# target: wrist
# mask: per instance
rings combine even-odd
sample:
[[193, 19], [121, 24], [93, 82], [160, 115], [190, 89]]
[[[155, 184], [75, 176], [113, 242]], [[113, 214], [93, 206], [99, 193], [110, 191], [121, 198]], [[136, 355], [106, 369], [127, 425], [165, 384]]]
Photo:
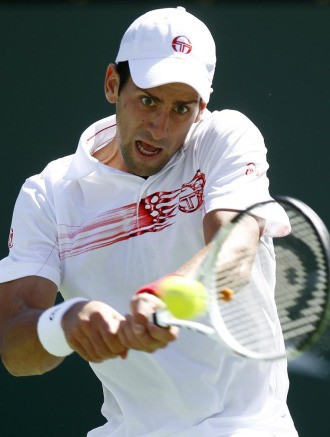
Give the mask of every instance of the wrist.
[[173, 274], [168, 274], [164, 276], [159, 279], [148, 284], [144, 285], [137, 290], [135, 294], [136, 295], [143, 293], [148, 293], [153, 295], [161, 299], [163, 299], [162, 298], [164, 294], [161, 285], [164, 279], [171, 277], [178, 276], [182, 276], [176, 273], [171, 273]]
[[79, 302], [87, 301], [87, 299], [78, 297], [63, 302], [47, 309], [39, 317], [37, 325], [37, 332], [40, 342], [46, 351], [54, 356], [63, 357], [70, 355], [73, 351], [66, 339], [62, 326], [62, 319], [65, 313], [75, 304]]

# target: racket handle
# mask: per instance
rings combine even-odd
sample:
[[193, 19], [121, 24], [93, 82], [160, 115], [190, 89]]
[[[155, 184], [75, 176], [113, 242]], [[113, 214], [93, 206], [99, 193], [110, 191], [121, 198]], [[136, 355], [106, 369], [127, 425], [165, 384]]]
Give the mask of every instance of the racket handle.
[[222, 342], [219, 335], [213, 327], [205, 325], [201, 323], [195, 322], [188, 320], [178, 319], [171, 315], [171, 314], [167, 309], [162, 310], [162, 309], [155, 312], [151, 317], [151, 322], [162, 328], [168, 328], [171, 326], [176, 326], [180, 328], [184, 328], [206, 335], [211, 338], [218, 342]]
[[153, 313], [151, 317], [151, 321], [156, 325], [163, 328], [169, 328], [170, 326], [170, 322], [169, 320], [171, 317], [169, 312], [164, 310], [160, 310], [158, 311]]

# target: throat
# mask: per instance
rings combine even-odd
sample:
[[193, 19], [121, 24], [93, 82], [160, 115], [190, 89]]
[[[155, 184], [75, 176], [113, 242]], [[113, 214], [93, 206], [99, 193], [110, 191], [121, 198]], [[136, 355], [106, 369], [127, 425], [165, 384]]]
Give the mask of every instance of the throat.
[[120, 153], [118, 153], [118, 149], [115, 147], [110, 143], [108, 143], [108, 144], [92, 153], [92, 156], [96, 159], [103, 164], [117, 169], [122, 170], [123, 164], [122, 166], [122, 161]]

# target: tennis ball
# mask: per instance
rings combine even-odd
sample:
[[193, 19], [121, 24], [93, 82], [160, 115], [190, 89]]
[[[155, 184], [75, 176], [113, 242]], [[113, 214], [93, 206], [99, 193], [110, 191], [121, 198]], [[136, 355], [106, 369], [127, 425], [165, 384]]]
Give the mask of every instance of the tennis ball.
[[176, 275], [172, 275], [162, 279], [158, 285], [161, 298], [174, 317], [182, 319], [192, 319], [205, 312], [206, 306], [206, 290], [203, 284], [196, 280], [182, 276]]

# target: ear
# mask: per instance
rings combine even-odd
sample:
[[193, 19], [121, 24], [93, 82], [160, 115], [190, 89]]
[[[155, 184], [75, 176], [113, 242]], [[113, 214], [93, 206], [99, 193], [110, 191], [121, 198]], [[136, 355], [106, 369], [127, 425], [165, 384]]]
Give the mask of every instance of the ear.
[[116, 68], [115, 64], [110, 64], [107, 69], [105, 79], [104, 87], [106, 99], [111, 103], [116, 103], [118, 96], [118, 91], [120, 79], [118, 74]]
[[207, 105], [202, 99], [200, 102], [199, 110], [194, 122], [195, 123], [199, 122], [201, 119], [203, 113]]

